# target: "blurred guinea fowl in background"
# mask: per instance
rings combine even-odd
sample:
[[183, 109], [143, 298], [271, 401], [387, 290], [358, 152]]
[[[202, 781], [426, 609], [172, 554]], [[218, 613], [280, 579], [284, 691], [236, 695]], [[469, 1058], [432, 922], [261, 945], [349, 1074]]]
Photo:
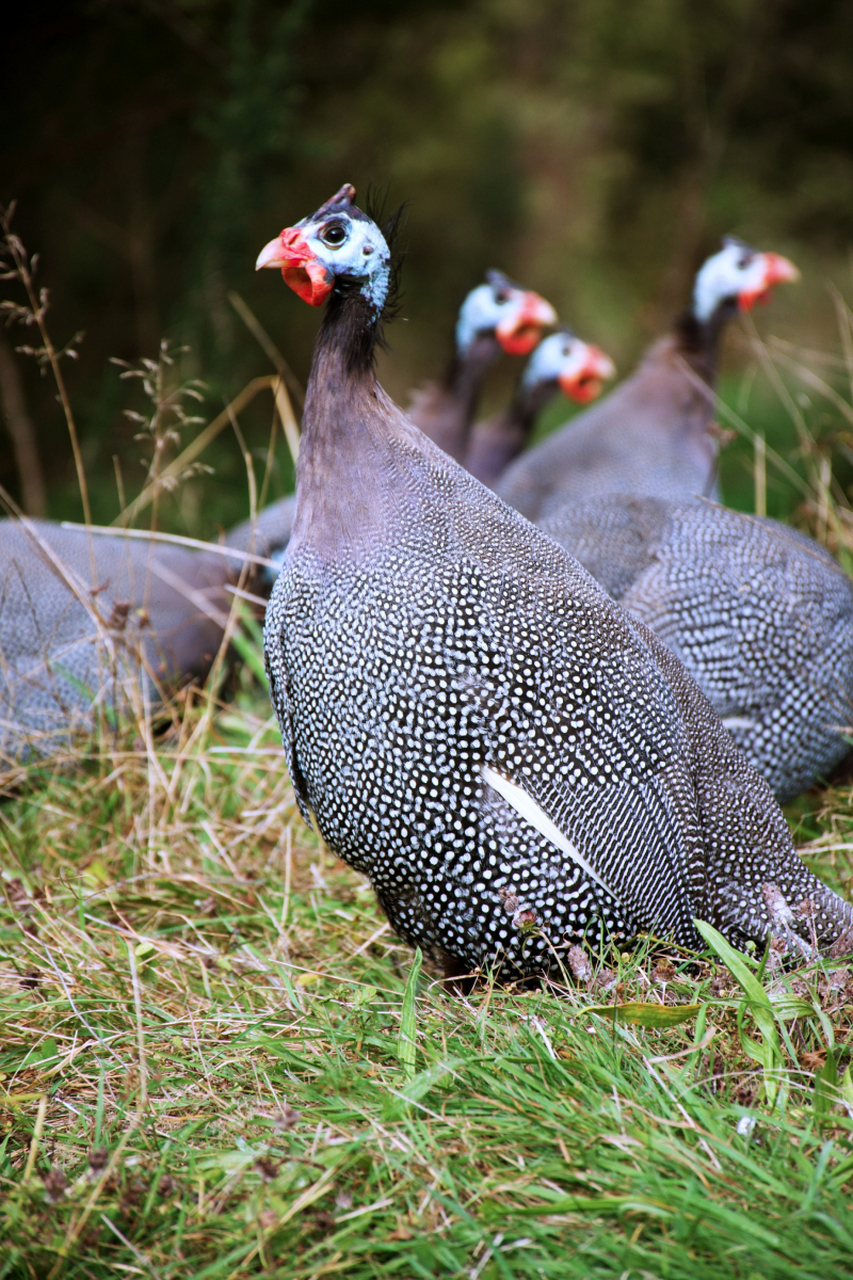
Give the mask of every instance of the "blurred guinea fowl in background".
[[581, 340], [564, 325], [559, 331], [542, 340], [531, 355], [514, 396], [505, 410], [475, 425], [464, 461], [465, 468], [484, 484], [492, 488], [510, 461], [520, 453], [529, 438], [537, 417], [560, 389], [569, 398], [583, 404], [590, 403], [600, 392], [602, 381], [615, 375], [614, 363], [600, 349]]
[[714, 390], [718, 344], [723, 325], [740, 311], [749, 310], [756, 301], [767, 301], [774, 285], [799, 278], [794, 264], [777, 254], [759, 252], [729, 236], [720, 251], [706, 261], [696, 276], [692, 305], [676, 323], [672, 332], [651, 347], [634, 373], [593, 408], [576, 417], [510, 465], [495, 486], [500, 496], [537, 524], [566, 505], [602, 493], [633, 493], [675, 498], [714, 495], [718, 437], [714, 419]]
[[453, 358], [443, 381], [430, 383], [413, 393], [408, 415], [418, 428], [450, 456], [460, 461], [464, 458], [477, 404], [486, 374], [502, 353], [525, 356], [532, 351], [545, 328], [556, 323], [556, 313], [549, 303], [538, 294], [515, 284], [499, 271], [487, 272], [487, 282], [469, 293], [460, 308], [455, 331]]
[[676, 655], [705, 694], [743, 754], [766, 779], [779, 801], [787, 801], [824, 778], [849, 754], [853, 729], [853, 584], [828, 553], [812, 539], [774, 520], [741, 514], [698, 499], [681, 501], [625, 495], [604, 495], [567, 507], [539, 526], [582, 563], [611, 596], [657, 634]]
[[290, 776], [301, 811], [336, 853], [369, 877], [396, 931], [453, 977], [498, 964], [508, 973], [540, 973], [559, 966], [559, 952], [586, 935], [625, 937], [644, 927], [691, 946], [699, 941], [693, 918], [710, 921], [735, 943], [782, 934], [787, 949], [808, 951], [812, 939], [831, 947], [851, 927], [852, 909], [805, 868], [765, 782], [744, 760], [688, 674], [662, 642], [606, 596], [579, 564], [428, 441], [386, 395], [374, 377], [373, 356], [393, 268], [388, 244], [374, 222], [353, 204], [354, 188], [345, 186], [315, 213], [286, 229], [260, 252], [257, 267], [281, 267], [285, 281], [312, 306], [328, 301], [309, 378], [297, 475], [299, 502], [289, 549], [267, 611], [264, 652]]
[[136, 705], [157, 703], [161, 692], [205, 675], [220, 645], [231, 602], [225, 587], [240, 565], [221, 556], [152, 541], [96, 536], [46, 520], [0, 520], [0, 765], [55, 752], [77, 734], [93, 731], [99, 707], [109, 722]]

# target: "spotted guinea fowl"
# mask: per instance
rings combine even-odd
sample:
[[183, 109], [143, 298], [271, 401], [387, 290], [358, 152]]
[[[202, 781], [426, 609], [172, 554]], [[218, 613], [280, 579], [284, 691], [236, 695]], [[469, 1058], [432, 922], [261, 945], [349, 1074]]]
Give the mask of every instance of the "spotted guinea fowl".
[[505, 500], [537, 523], [555, 513], [561, 506], [602, 493], [622, 492], [675, 498], [714, 494], [718, 436], [714, 421], [714, 388], [718, 340], [725, 322], [760, 299], [768, 298], [774, 284], [798, 278], [795, 266], [775, 253], [761, 253], [728, 236], [721, 250], [706, 261], [696, 277], [692, 304], [670, 333], [650, 349], [635, 372], [605, 398], [519, 458], [504, 472], [495, 489]]
[[732, 939], [765, 938], [774, 928], [769, 900], [790, 903], [789, 945], [831, 944], [851, 925], [852, 910], [802, 865], [767, 785], [743, 759], [696, 687], [666, 646], [607, 597], [580, 565], [429, 442], [388, 398], [374, 377], [373, 354], [392, 269], [388, 245], [376, 224], [353, 204], [354, 188], [345, 186], [315, 213], [286, 229], [260, 252], [257, 267], [281, 267], [286, 283], [313, 306], [328, 300], [309, 378], [297, 475], [297, 510], [290, 544], [266, 614], [264, 654], [296, 799], [334, 852], [369, 877], [396, 931], [452, 974], [501, 963], [503, 972], [537, 973], [558, 964], [562, 948], [586, 935], [625, 937], [644, 927], [696, 944], [695, 916], [710, 921]]
[[556, 322], [557, 316], [550, 304], [539, 295], [515, 284], [499, 271], [487, 271], [486, 282], [469, 293], [461, 307], [456, 324], [453, 359], [443, 381], [430, 383], [413, 394], [408, 416], [431, 439], [450, 456], [461, 461], [468, 446], [468, 439], [484, 378], [501, 353], [525, 356], [532, 351], [544, 328]]
[[702, 689], [743, 754], [766, 779], [777, 798], [786, 801], [828, 775], [849, 752], [853, 706], [853, 584], [827, 552], [810, 538], [775, 521], [748, 516], [699, 500], [682, 501], [603, 494], [542, 522], [544, 530], [587, 568], [609, 594], [665, 641]]
[[219, 556], [151, 542], [97, 537], [44, 520], [1, 520], [0, 525], [0, 763], [54, 753], [76, 733], [92, 731], [100, 708], [109, 718], [133, 705], [134, 697], [156, 702], [160, 691], [206, 671], [219, 646], [230, 604], [225, 588], [229, 573], [227, 561]]
[[511, 460], [519, 454], [529, 439], [536, 418], [559, 390], [578, 403], [589, 403], [599, 394], [602, 380], [613, 376], [615, 368], [610, 358], [597, 347], [586, 343], [564, 326], [560, 330], [541, 341], [530, 358], [512, 400], [505, 410], [475, 425], [464, 461], [465, 469], [491, 488]]

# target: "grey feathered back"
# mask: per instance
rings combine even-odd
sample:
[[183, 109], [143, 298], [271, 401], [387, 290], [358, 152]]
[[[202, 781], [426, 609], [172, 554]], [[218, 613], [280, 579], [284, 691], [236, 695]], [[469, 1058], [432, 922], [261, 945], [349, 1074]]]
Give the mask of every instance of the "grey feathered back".
[[230, 602], [223, 589], [228, 574], [226, 560], [173, 546], [96, 536], [41, 520], [25, 522], [0, 520], [0, 762], [53, 751], [77, 731], [91, 731], [99, 705], [109, 716], [126, 709], [134, 695], [154, 701], [159, 689], [187, 676], [202, 674], [218, 647]]
[[853, 723], [853, 584], [823, 548], [804, 535], [777, 522], [743, 515], [709, 503], [608, 495], [565, 509], [542, 524], [545, 531], [587, 568], [611, 596], [654, 631], [678, 657], [710, 701], [744, 755], [762, 773], [779, 799], [786, 801], [828, 774], [850, 752], [848, 727]]

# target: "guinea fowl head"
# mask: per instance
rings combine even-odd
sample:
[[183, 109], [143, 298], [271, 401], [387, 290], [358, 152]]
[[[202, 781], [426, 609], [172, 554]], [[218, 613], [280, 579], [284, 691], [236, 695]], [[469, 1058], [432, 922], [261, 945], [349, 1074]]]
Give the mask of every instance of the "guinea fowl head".
[[694, 290], [694, 315], [699, 322], [706, 323], [719, 312], [733, 313], [738, 310], [749, 310], [755, 303], [768, 301], [775, 285], [784, 282], [798, 280], [799, 272], [792, 262], [778, 254], [758, 251], [734, 237], [724, 237], [721, 249], [704, 263], [697, 275]]
[[584, 342], [565, 327], [540, 342], [527, 364], [522, 380], [522, 387], [529, 391], [540, 385], [556, 382], [566, 396], [582, 404], [588, 403], [600, 395], [602, 380], [615, 376], [615, 367], [611, 359], [598, 347]]
[[532, 351], [544, 328], [556, 323], [557, 317], [553, 307], [537, 293], [524, 289], [511, 281], [498, 270], [487, 271], [486, 283], [474, 289], [466, 298], [460, 310], [456, 331], [457, 355], [464, 356], [478, 335], [494, 334], [503, 350], [509, 354], [525, 355]]
[[280, 267], [286, 284], [304, 301], [313, 306], [320, 306], [333, 291], [359, 293], [378, 318], [386, 303], [391, 276], [391, 249], [376, 223], [352, 203], [356, 189], [350, 184], [346, 184], [314, 213], [284, 230], [264, 247], [257, 259], [256, 268]]

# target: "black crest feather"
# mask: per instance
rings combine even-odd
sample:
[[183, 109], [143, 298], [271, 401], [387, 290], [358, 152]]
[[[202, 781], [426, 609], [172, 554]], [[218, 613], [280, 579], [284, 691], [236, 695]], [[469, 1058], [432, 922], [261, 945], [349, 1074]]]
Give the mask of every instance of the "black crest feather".
[[492, 268], [486, 271], [485, 276], [486, 281], [494, 290], [509, 289], [523, 291], [523, 287], [511, 279], [504, 273], [497, 269]]
[[[386, 186], [379, 186], [371, 183], [368, 188], [362, 210], [379, 228], [388, 246], [390, 254], [390, 275], [388, 291], [380, 322], [391, 321], [399, 316], [402, 305], [401, 273], [405, 250], [401, 243], [401, 236], [405, 223], [408, 210], [408, 200], [389, 211], [388, 190]], [[384, 346], [384, 340], [380, 337], [380, 341]]]

